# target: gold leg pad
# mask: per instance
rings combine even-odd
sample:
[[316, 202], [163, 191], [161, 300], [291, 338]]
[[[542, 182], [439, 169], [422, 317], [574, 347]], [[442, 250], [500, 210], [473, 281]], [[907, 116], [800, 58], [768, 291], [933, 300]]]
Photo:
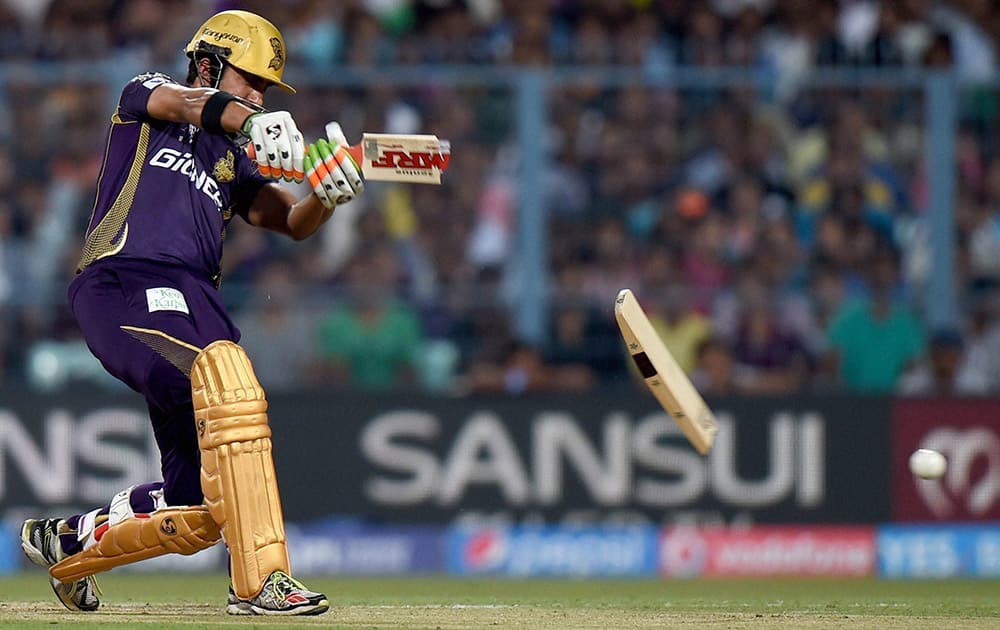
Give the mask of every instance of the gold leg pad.
[[248, 599], [260, 592], [266, 578], [275, 570], [290, 572], [282, 513], [272, 455], [266, 398], [246, 354], [240, 346], [230, 341], [218, 341], [209, 345], [196, 357], [191, 374], [193, 399], [202, 463], [201, 482], [205, 503], [222, 532], [230, 552], [234, 590], [241, 599]]
[[120, 566], [170, 553], [190, 555], [214, 545], [221, 540], [220, 531], [206, 508], [197, 507], [166, 508], [150, 514], [127, 519], [107, 529], [94, 546], [84, 551], [68, 557], [51, 567], [49, 571], [53, 577], [63, 582], [70, 582]]

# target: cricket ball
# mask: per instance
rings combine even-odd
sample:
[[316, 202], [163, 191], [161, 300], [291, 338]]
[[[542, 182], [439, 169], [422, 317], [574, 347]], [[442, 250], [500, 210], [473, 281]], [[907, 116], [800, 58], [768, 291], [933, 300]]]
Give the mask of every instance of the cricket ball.
[[945, 473], [947, 466], [947, 462], [944, 456], [940, 452], [929, 449], [918, 449], [912, 453], [909, 459], [909, 466], [912, 473], [918, 477], [925, 479], [938, 479]]

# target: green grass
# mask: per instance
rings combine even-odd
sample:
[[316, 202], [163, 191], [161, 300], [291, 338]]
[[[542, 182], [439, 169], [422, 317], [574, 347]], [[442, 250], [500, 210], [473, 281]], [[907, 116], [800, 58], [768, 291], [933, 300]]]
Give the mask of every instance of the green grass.
[[993, 581], [888, 581], [810, 579], [806, 580], [586, 581], [457, 579], [437, 577], [407, 578], [307, 579], [309, 587], [328, 593], [334, 609], [320, 617], [287, 619], [230, 617], [224, 614], [226, 576], [173, 576], [115, 573], [101, 578], [104, 604], [98, 614], [67, 613], [55, 600], [41, 571], [30, 571], [19, 577], [0, 579], [0, 627], [38, 628], [69, 624], [75, 629], [120, 628], [324, 627], [351, 628], [659, 628], [682, 627], [753, 628], [1000, 628], [1000, 583]]

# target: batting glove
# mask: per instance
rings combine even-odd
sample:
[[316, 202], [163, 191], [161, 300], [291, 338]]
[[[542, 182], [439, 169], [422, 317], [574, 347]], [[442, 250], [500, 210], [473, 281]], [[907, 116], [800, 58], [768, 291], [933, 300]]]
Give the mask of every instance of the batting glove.
[[244, 123], [243, 132], [251, 139], [253, 150], [249, 152], [251, 158], [256, 160], [260, 173], [267, 177], [289, 181], [301, 182], [304, 177], [304, 165], [305, 147], [303, 138], [290, 114], [284, 111], [251, 114]]
[[304, 160], [306, 176], [315, 193], [325, 207], [330, 208], [351, 201], [364, 190], [364, 185], [358, 165], [346, 149], [348, 143], [338, 123], [330, 123], [325, 127], [329, 139], [320, 139], [308, 147]]

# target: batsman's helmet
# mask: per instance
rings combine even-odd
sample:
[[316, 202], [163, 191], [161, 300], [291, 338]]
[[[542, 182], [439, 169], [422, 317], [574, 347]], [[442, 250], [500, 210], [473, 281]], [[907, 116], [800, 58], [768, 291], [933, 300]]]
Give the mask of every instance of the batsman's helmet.
[[198, 29], [185, 49], [186, 55], [193, 60], [199, 53], [214, 55], [236, 68], [275, 84], [293, 94], [296, 90], [281, 80], [286, 58], [286, 50], [282, 35], [272, 23], [260, 16], [250, 12], [239, 10], [230, 10], [218, 13], [210, 18]]

